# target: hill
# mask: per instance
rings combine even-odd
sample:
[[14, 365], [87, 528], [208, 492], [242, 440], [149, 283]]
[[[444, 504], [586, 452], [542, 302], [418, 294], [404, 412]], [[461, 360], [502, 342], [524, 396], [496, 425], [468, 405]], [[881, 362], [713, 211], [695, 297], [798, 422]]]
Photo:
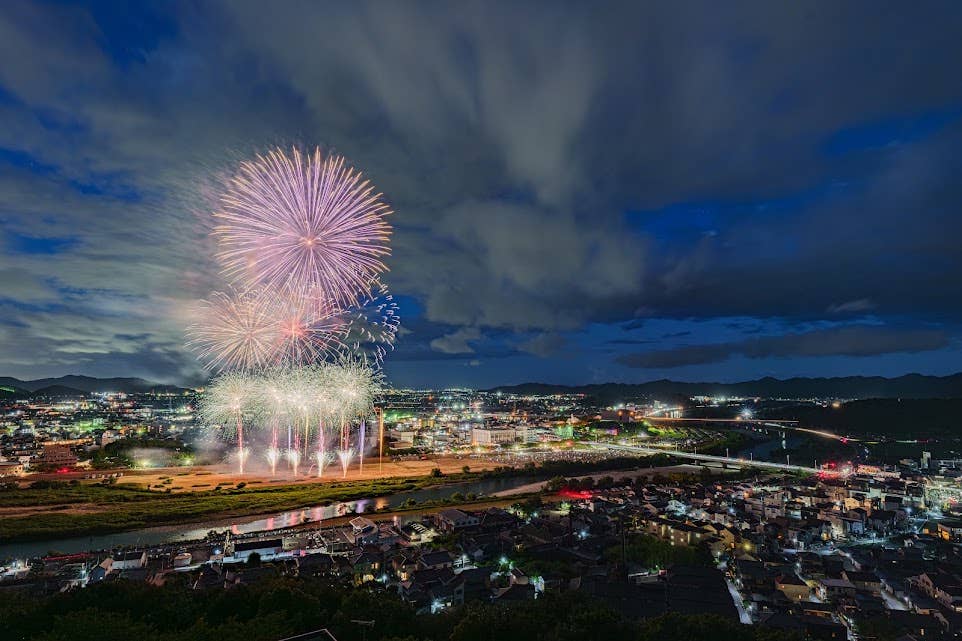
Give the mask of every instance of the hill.
[[68, 387], [64, 385], [53, 385], [41, 388], [30, 393], [31, 398], [47, 398], [70, 397], [79, 397], [84, 396], [89, 393], [79, 389]]
[[58, 387], [67, 389], [75, 393], [101, 393], [108, 392], [141, 393], [151, 392], [162, 393], [179, 393], [187, 391], [183, 388], [149, 381], [139, 378], [100, 378], [76, 375], [69, 375], [61, 377], [30, 380], [22, 380], [11, 377], [0, 377], [0, 388], [12, 388], [14, 394], [28, 392], [33, 395], [42, 390]]
[[794, 378], [782, 380], [768, 377], [755, 380], [732, 383], [705, 382], [695, 383], [660, 380], [637, 384], [610, 383], [578, 386], [572, 386], [531, 383], [493, 388], [503, 393], [526, 394], [554, 394], [558, 393], [585, 394], [604, 402], [643, 398], [664, 399], [674, 396], [693, 396], [760, 397], [793, 399], [820, 398], [863, 399], [872, 398], [962, 398], [962, 372], [944, 377], [910, 374], [894, 378], [876, 377]]

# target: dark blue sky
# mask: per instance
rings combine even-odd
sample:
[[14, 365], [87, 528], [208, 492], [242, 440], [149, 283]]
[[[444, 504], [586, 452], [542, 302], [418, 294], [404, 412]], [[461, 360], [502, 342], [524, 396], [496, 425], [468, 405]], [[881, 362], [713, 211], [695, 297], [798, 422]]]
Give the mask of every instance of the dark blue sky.
[[960, 371], [962, 323], [962, 91], [962, 5], [957, 2], [880, 3], [626, 3], [597, 10], [588, 3], [280, 3], [230, 2], [3, 2], [0, 12], [0, 374], [28, 377], [66, 374], [137, 375], [168, 381], [196, 381], [200, 368], [181, 345], [189, 311], [216, 278], [203, 223], [212, 181], [238, 159], [275, 144], [321, 145], [347, 156], [376, 182], [396, 210], [390, 284], [404, 312], [404, 332], [386, 367], [395, 384], [487, 386], [533, 380], [564, 383], [654, 380], [734, 380], [764, 376], [945, 373]]

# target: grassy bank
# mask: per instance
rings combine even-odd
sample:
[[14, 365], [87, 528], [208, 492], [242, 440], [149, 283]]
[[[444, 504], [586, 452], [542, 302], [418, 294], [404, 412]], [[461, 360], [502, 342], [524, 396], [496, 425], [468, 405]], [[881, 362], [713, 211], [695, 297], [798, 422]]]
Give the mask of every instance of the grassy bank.
[[[667, 463], [671, 460], [666, 454], [648, 457], [619, 457], [592, 462], [549, 461], [537, 466], [530, 463], [519, 468], [501, 467], [489, 471], [451, 473], [439, 476], [434, 474], [411, 477], [393, 477], [371, 480], [288, 485], [263, 485], [251, 483], [243, 487], [226, 486], [219, 489], [200, 489], [190, 492], [164, 492], [127, 484], [110, 485], [57, 483], [53, 486], [0, 490], [0, 543], [34, 541], [66, 537], [106, 534], [148, 527], [271, 513], [330, 503], [391, 495], [399, 492], [500, 477], [542, 477], [582, 474], [605, 470], [614, 471]], [[453, 502], [475, 499], [469, 496], [456, 498]]]
[[[38, 508], [27, 516], [5, 515], [0, 518], [0, 543], [72, 536], [103, 534], [159, 525], [188, 522], [210, 518], [251, 515], [294, 509], [307, 506], [381, 496], [443, 484], [475, 480], [480, 474], [449, 474], [441, 478], [429, 476], [329, 483], [236, 488], [170, 494], [121, 485], [68, 485], [61, 487], [8, 490], [0, 492], [0, 508]], [[86, 512], [78, 508], [93, 506], [95, 511]]]

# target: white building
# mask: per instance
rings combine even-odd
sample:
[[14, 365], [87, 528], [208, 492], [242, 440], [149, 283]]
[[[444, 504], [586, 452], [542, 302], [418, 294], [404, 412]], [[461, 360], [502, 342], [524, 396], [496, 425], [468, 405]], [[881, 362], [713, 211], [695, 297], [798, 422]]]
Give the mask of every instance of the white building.
[[484, 446], [489, 445], [498, 445], [508, 443], [512, 443], [516, 440], [517, 436], [516, 430], [509, 428], [474, 428], [472, 436], [472, 444]]

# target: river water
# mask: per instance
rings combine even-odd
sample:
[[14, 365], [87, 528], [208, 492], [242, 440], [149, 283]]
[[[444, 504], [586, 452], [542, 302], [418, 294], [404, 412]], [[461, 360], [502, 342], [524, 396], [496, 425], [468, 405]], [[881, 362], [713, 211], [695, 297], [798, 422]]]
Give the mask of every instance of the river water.
[[211, 529], [221, 530], [229, 528], [234, 534], [276, 529], [353, 514], [363, 514], [386, 508], [397, 508], [410, 499], [421, 501], [445, 499], [457, 492], [464, 494], [490, 495], [534, 482], [534, 477], [509, 477], [483, 480], [409, 491], [383, 496], [310, 507], [268, 515], [254, 515], [188, 524], [166, 525], [104, 535], [72, 537], [0, 545], [0, 559], [9, 557], [26, 559], [54, 552], [68, 554], [94, 550], [112, 549], [123, 546], [139, 547], [203, 539]]
[[[784, 455], [780, 460], [774, 461], [773, 452], [782, 447], [782, 441], [780, 437], [776, 437], [755, 444], [738, 452], [737, 456], [744, 459], [752, 458], [760, 460], [779, 462], [785, 462]], [[797, 448], [805, 442], [805, 439], [795, 434], [787, 434], [785, 442], [788, 449]], [[791, 464], [806, 465], [811, 465], [813, 461], [799, 461], [791, 460]]]

